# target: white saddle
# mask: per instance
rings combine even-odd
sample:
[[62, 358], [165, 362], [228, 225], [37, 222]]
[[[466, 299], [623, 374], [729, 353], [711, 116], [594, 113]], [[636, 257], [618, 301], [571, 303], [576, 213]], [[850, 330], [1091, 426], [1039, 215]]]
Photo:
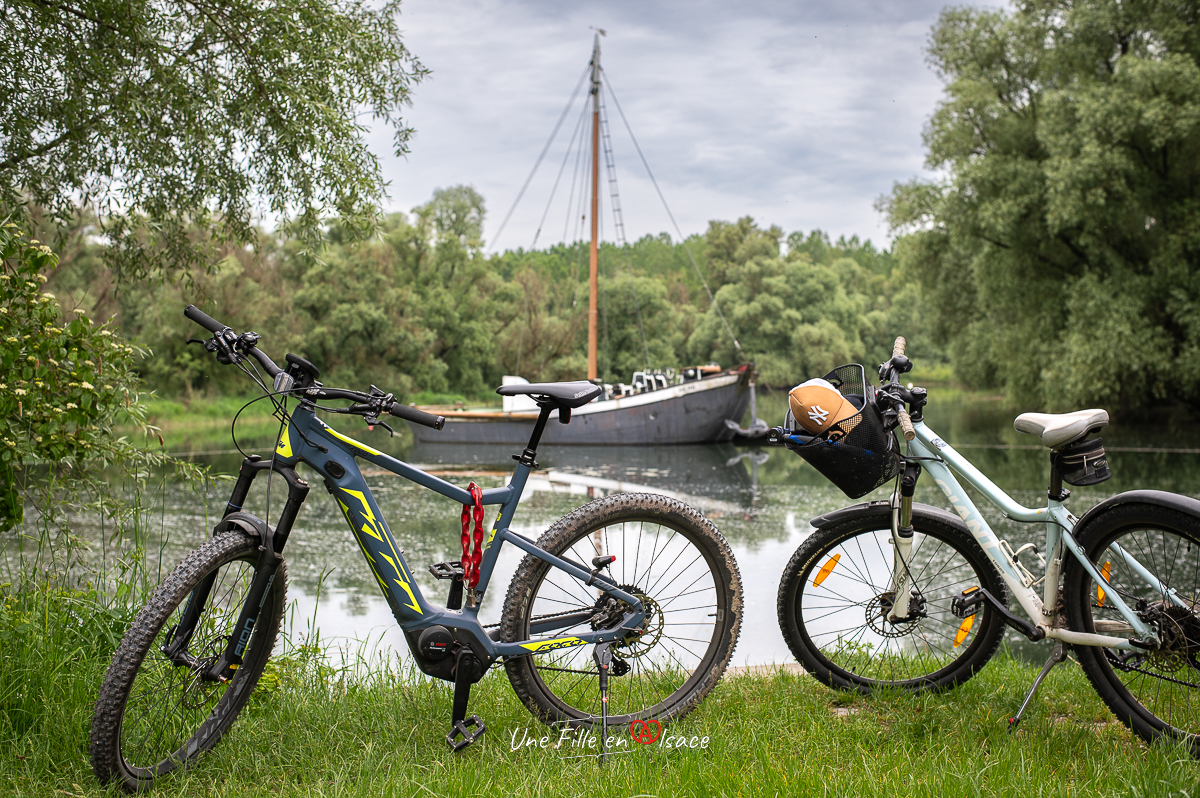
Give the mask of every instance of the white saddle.
[[1019, 415], [1014, 422], [1014, 429], [1020, 432], [1037, 434], [1044, 445], [1052, 449], [1057, 449], [1108, 425], [1109, 417], [1106, 411], [1101, 409], [1090, 409], [1061, 414], [1027, 413]]

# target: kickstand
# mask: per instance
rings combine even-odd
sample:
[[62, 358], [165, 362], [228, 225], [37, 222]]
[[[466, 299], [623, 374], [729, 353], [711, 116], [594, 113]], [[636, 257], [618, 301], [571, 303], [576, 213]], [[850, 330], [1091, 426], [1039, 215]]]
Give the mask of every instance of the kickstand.
[[601, 731], [602, 743], [600, 757], [600, 763], [602, 768], [606, 762], [607, 751], [608, 683], [613, 658], [610, 649], [611, 643], [605, 642], [596, 644], [593, 655], [598, 667], [601, 702]]
[[1051, 654], [1033, 683], [1029, 691], [1015, 716], [1008, 720], [1008, 730], [1010, 734], [1015, 733], [1022, 717], [1033, 697], [1052, 668], [1067, 658], [1067, 648], [1061, 641], [1057, 641]]
[[[470, 745], [485, 733], [487, 728], [483, 721], [476, 715], [465, 717], [471, 689], [474, 666], [474, 657], [467, 649], [458, 652], [455, 667], [455, 685], [452, 715], [452, 729], [446, 737], [447, 742], [453, 751], [458, 752]], [[461, 734], [461, 741], [455, 738]]]

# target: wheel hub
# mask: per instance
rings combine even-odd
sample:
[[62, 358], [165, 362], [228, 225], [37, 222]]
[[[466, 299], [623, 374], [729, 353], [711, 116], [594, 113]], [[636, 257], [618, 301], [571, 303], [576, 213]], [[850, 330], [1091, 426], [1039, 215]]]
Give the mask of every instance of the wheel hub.
[[925, 598], [913, 590], [910, 595], [908, 615], [904, 618], [889, 620], [895, 601], [894, 591], [887, 591], [876, 596], [867, 602], [865, 613], [866, 622], [873, 631], [886, 638], [897, 638], [909, 634], [916, 626], [919, 621], [927, 615]]

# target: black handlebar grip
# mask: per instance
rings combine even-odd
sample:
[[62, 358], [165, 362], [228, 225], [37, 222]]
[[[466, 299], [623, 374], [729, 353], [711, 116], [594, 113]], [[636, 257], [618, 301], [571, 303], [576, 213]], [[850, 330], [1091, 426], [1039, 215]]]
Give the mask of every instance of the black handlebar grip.
[[215, 334], [227, 328], [227, 326], [217, 321], [199, 309], [194, 305], [188, 305], [184, 310], [184, 315], [189, 319]]
[[392, 405], [389, 411], [390, 415], [402, 418], [440, 431], [444, 427], [445, 421], [445, 416], [436, 416], [414, 408], [406, 406], [397, 402]]

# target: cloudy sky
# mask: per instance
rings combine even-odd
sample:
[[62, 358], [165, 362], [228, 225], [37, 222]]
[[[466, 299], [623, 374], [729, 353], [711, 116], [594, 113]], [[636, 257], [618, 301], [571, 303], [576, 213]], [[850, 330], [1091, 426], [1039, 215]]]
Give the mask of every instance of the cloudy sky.
[[[415, 92], [406, 120], [417, 130], [406, 159], [392, 157], [388, 132], [380, 129], [370, 139], [391, 184], [388, 208], [406, 211], [427, 200], [436, 187], [471, 184], [487, 199], [486, 241], [503, 248], [531, 245], [581, 107], [583, 91], [507, 227], [494, 243], [497, 230], [546, 141], [591, 55], [592, 26], [606, 29], [601, 63], [684, 234], [703, 231], [708, 221], [750, 215], [763, 224], [778, 224], [787, 232], [820, 228], [836, 236], [856, 234], [886, 245], [887, 228], [872, 204], [895, 183], [923, 173], [922, 127], [941, 95], [941, 83], [924, 59], [928, 31], [945, 3], [939, 0], [748, 1], [738, 3], [668, 0], [660, 2], [517, 0], [405, 0], [400, 22], [407, 44], [433, 73]], [[609, 108], [627, 234], [630, 238], [670, 230], [670, 223], [614, 110]], [[568, 162], [538, 246], [562, 240], [574, 161]], [[612, 237], [611, 212], [605, 211], [606, 238]]]

